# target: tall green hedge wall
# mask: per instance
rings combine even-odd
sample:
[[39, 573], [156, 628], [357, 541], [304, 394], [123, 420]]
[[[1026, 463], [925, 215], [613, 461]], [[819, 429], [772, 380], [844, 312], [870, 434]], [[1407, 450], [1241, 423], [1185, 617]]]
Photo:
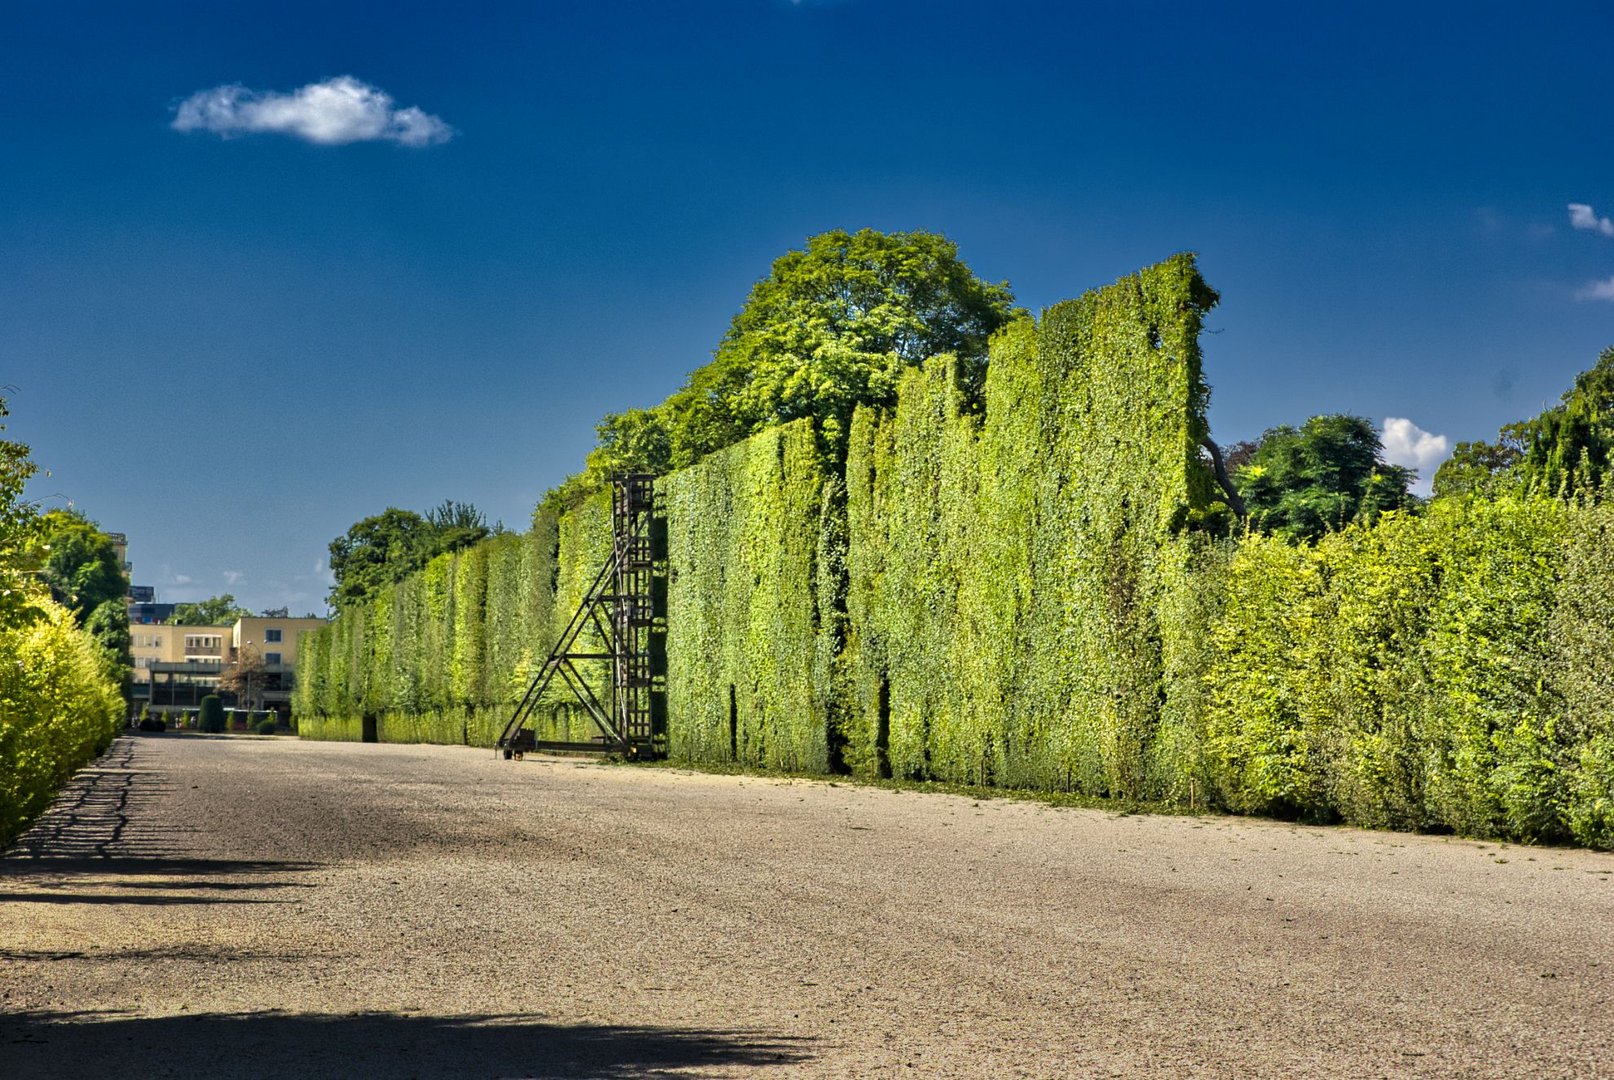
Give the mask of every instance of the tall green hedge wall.
[[809, 422], [800, 421], [760, 433], [664, 480], [657, 495], [668, 522], [667, 697], [670, 753], [679, 759], [702, 762], [731, 761], [795, 771], [824, 772], [829, 766], [828, 728], [814, 683], [815, 645], [821, 622], [814, 585], [823, 484], [816, 439]]
[[[1181, 255], [1002, 331], [994, 341], [983, 404], [961, 391], [955, 362], [942, 356], [902, 378], [895, 408], [856, 413], [844, 462], [824, 462], [806, 420], [767, 431], [658, 482], [668, 533], [667, 698], [671, 755], [680, 760], [968, 782], [1146, 798], [1241, 812], [1614, 847], [1614, 509], [1541, 498], [1437, 500], [1423, 516], [1395, 514], [1302, 548], [1260, 535], [1222, 542], [1185, 528], [1209, 506], [1213, 481], [1199, 454], [1207, 396], [1196, 339], [1215, 295]], [[358, 739], [368, 714], [382, 739], [490, 745], [609, 548], [609, 506], [604, 497], [437, 561], [307, 639], [299, 661], [298, 718], [304, 737]], [[587, 738], [588, 720], [558, 694], [541, 711], [540, 737]]]
[[1194, 780], [1207, 803], [1235, 810], [1393, 827], [1614, 847], [1614, 698], [1609, 695], [1614, 638], [1614, 509], [1541, 498], [1436, 501], [1421, 518], [1398, 514], [1326, 537], [1313, 549], [1255, 536], [1206, 560], [1194, 577], [1197, 648], [1183, 663], [1197, 673], [1205, 691], [1186, 714], [1179, 778]]
[[[541, 514], [528, 534], [501, 534], [473, 547], [437, 557], [419, 573], [384, 589], [368, 603], [353, 606], [316, 634], [305, 636], [299, 652], [295, 709], [301, 736], [314, 739], [360, 739], [366, 717], [374, 718], [381, 741], [421, 741], [492, 745], [508, 716], [587, 587], [610, 545], [609, 499], [602, 492], [568, 515]], [[580, 708], [557, 698], [540, 711], [541, 737], [573, 740], [593, 734]]]
[[1142, 796], [1154, 791], [1150, 771], [1160, 719], [1163, 680], [1160, 605], [1177, 525], [1208, 502], [1211, 479], [1198, 454], [1206, 398], [1197, 343], [1201, 316], [1216, 300], [1186, 256], [1046, 311], [1040, 325], [1015, 325], [995, 341], [986, 383], [984, 419], [968, 412], [953, 365], [944, 357], [905, 377], [894, 415], [857, 414], [847, 461], [849, 646], [855, 699], [845, 731], [846, 761], [862, 772]]

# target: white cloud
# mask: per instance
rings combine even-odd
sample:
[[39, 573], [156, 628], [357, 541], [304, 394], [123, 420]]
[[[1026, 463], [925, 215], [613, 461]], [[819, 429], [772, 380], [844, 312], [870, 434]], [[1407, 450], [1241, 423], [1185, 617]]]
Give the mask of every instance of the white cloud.
[[222, 575], [226, 583], [233, 586], [238, 584], [243, 580], [245, 576], [244, 572], [236, 570], [224, 570]]
[[189, 585], [193, 583], [193, 579], [189, 576], [184, 574], [175, 574], [173, 580], [173, 584], [180, 586]]
[[1614, 301], [1614, 276], [1608, 279], [1590, 282], [1575, 293], [1576, 299], [1584, 300], [1588, 299]]
[[1383, 421], [1382, 439], [1386, 460], [1391, 464], [1407, 466], [1417, 470], [1418, 479], [1412, 489], [1421, 494], [1428, 494], [1435, 469], [1450, 453], [1450, 444], [1446, 436], [1433, 434], [1422, 429], [1409, 419], [1390, 417]]
[[447, 142], [454, 130], [439, 118], [414, 107], [396, 109], [390, 94], [350, 76], [339, 76], [286, 93], [252, 90], [238, 84], [220, 86], [195, 93], [177, 106], [172, 128], [181, 131], [208, 131], [227, 137], [235, 134], [265, 132], [289, 135], [322, 145], [340, 145], [354, 142], [387, 140], [414, 147]]
[[1572, 227], [1581, 230], [1593, 231], [1608, 237], [1614, 237], [1614, 222], [1607, 217], [1598, 217], [1591, 206], [1587, 204], [1568, 204], [1569, 220]]

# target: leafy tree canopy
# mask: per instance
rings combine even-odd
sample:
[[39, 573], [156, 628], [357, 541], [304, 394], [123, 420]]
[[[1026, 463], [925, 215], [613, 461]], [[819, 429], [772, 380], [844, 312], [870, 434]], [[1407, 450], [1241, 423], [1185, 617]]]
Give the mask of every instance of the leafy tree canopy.
[[1563, 395], [1560, 403], [1530, 420], [1504, 426], [1495, 442], [1458, 443], [1453, 454], [1436, 473], [1433, 489], [1436, 496], [1466, 493], [1488, 494], [1515, 486], [1562, 495], [1598, 489], [1607, 481], [1614, 452], [1614, 346], [1602, 351], [1593, 367], [1577, 376], [1574, 386]]
[[83, 626], [91, 613], [107, 602], [122, 603], [128, 594], [129, 582], [111, 538], [83, 515], [73, 510], [54, 509], [41, 516], [38, 534], [39, 574], [55, 600], [72, 611], [79, 624]]
[[1577, 376], [1574, 386], [1562, 396], [1562, 404], [1541, 414], [1524, 427], [1521, 468], [1527, 485], [1555, 492], [1571, 492], [1598, 487], [1609, 472], [1611, 452], [1614, 448], [1614, 347], [1603, 350], [1593, 367]]
[[[39, 589], [29, 572], [34, 562], [33, 551], [39, 523], [37, 507], [22, 497], [26, 481], [37, 471], [26, 444], [0, 438], [0, 625], [11, 626], [30, 618], [34, 610], [28, 599]], [[0, 397], [0, 419], [10, 414], [5, 401]]]
[[173, 625], [222, 626], [232, 624], [241, 618], [251, 616], [254, 612], [237, 604], [234, 594], [223, 594], [197, 602], [177, 604], [168, 622]]
[[836, 230], [808, 238], [806, 249], [789, 252], [775, 261], [769, 276], [757, 282], [708, 363], [692, 372], [683, 387], [658, 406], [607, 415], [597, 427], [599, 441], [586, 470], [545, 499], [565, 505], [618, 472], [640, 471], [660, 474], [684, 466], [769, 426], [805, 417], [814, 417], [824, 450], [837, 456], [843, 448], [852, 412], [858, 404], [893, 405], [900, 372], [944, 353], [957, 356], [966, 392], [979, 397], [991, 334], [1020, 314], [1007, 284], [981, 281], [958, 257], [956, 244], [941, 235], [921, 231], [889, 233], [866, 229], [855, 232]]
[[433, 531], [433, 553], [456, 550], [478, 542], [494, 532], [503, 532], [502, 524], [490, 529], [485, 515], [471, 504], [446, 500], [426, 514], [426, 521]]
[[40, 515], [34, 533], [36, 547], [32, 556], [39, 578], [54, 599], [70, 611], [76, 624], [88, 632], [104, 652], [107, 676], [114, 682], [123, 680], [131, 666], [129, 623], [126, 602], [130, 582], [111, 538], [83, 514], [71, 509], [55, 509]]
[[1408, 492], [1413, 470], [1384, 462], [1382, 442], [1370, 421], [1360, 417], [1335, 414], [1312, 417], [1299, 429], [1286, 424], [1268, 430], [1234, 474], [1235, 482], [1248, 509], [1251, 527], [1296, 541], [1310, 542], [1357, 519], [1370, 520], [1382, 512], [1411, 505], [1415, 500]]
[[384, 586], [405, 576], [428, 561], [434, 529], [427, 520], [415, 512], [390, 507], [381, 513], [361, 520], [329, 545], [329, 564], [334, 580], [330, 601], [338, 607], [363, 599]]
[[112, 681], [121, 682], [132, 667], [132, 640], [127, 606], [123, 598], [101, 602], [86, 618], [84, 628], [100, 645], [106, 654], [107, 672]]
[[467, 547], [503, 529], [502, 524], [489, 528], [485, 515], [469, 504], [446, 500], [425, 515], [390, 507], [381, 513], [358, 522], [329, 545], [329, 564], [335, 582], [329, 595], [333, 606], [341, 607], [364, 598], [420, 568], [438, 554]]
[[1518, 485], [1520, 481], [1518, 469], [1525, 450], [1525, 423], [1514, 423], [1501, 428], [1496, 442], [1473, 441], [1456, 443], [1451, 455], [1438, 468], [1432, 481], [1432, 492], [1436, 498], [1465, 493], [1493, 495]]

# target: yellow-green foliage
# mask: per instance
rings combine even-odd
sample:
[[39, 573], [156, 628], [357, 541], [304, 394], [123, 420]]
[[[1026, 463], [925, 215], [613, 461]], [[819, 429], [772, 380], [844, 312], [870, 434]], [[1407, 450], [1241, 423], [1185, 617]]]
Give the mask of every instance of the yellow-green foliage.
[[35, 600], [32, 620], [0, 629], [0, 847], [10, 842], [48, 803], [73, 772], [110, 745], [123, 713], [123, 704], [104, 652], [86, 632], [78, 629], [70, 612], [48, 599]]
[[[380, 741], [492, 744], [562, 626], [554, 620], [567, 618], [609, 549], [609, 503], [602, 493], [560, 519], [544, 513], [526, 535], [503, 534], [454, 553], [439, 555], [416, 574], [378, 590], [368, 601], [351, 605], [325, 628], [302, 639], [294, 704], [300, 734], [307, 738], [359, 739], [365, 717], [373, 718]], [[595, 734], [587, 717], [558, 692], [538, 712], [539, 737], [582, 740]]]
[[1614, 849], [1614, 505], [1579, 508], [1569, 525], [1566, 555], [1548, 635], [1551, 642], [1549, 676], [1562, 702], [1553, 730], [1559, 749], [1554, 762], [1568, 830], [1580, 844]]
[[360, 741], [362, 736], [362, 716], [329, 716], [308, 711], [306, 707], [299, 707], [297, 729], [299, 738], [320, 741]]
[[829, 767], [827, 725], [814, 680], [815, 645], [819, 629], [815, 584], [823, 479], [811, 424], [800, 421], [766, 431], [662, 480], [657, 493], [668, 524], [667, 692], [672, 755], [687, 760], [740, 762], [799, 771], [821, 771]]
[[1201, 315], [1215, 299], [1186, 255], [1045, 312], [1042, 323], [1011, 326], [994, 341], [986, 383], [984, 424], [970, 413], [945, 358], [905, 377], [894, 416], [861, 412], [854, 422], [847, 461], [848, 631], [856, 700], [846, 732], [847, 762], [860, 771], [1139, 796], [1150, 793], [1149, 765], [1160, 723], [1162, 555], [1177, 525], [1209, 501], [1208, 475], [1197, 454], [1205, 397], [1196, 345]]
[[937, 776], [981, 781], [991, 774], [991, 741], [965, 722], [961, 671], [970, 640], [959, 614], [961, 589], [974, 570], [977, 421], [964, 413], [956, 363], [940, 357], [921, 370], [909, 370], [900, 383], [898, 408], [889, 418], [863, 408], [854, 416], [847, 459], [848, 652], [855, 698], [842, 731], [844, 761], [855, 771], [870, 775]]
[[1422, 517], [1395, 514], [1327, 536], [1314, 548], [1294, 547], [1272, 537], [1250, 536], [1228, 557], [1192, 577], [1210, 631], [1194, 665], [1205, 691], [1179, 711], [1180, 759], [1212, 803], [1245, 812], [1282, 814], [1384, 827], [1451, 830], [1466, 834], [1614, 846], [1614, 770], [1609, 769], [1614, 722], [1608, 696], [1614, 571], [1614, 510], [1542, 497], [1509, 497], [1493, 500], [1462, 497], [1436, 501]]
[[[1540, 497], [1452, 497], [1325, 536], [1310, 548], [1259, 534], [1220, 540], [1193, 530], [1211, 505], [1211, 477], [1199, 454], [1206, 394], [1196, 345], [1201, 318], [1215, 298], [1185, 255], [1003, 329], [993, 340], [981, 409], [947, 356], [902, 375], [894, 409], [855, 412], [844, 463], [825, 463], [807, 420], [766, 430], [657, 483], [668, 535], [667, 707], [674, 758], [1133, 796], [1255, 813], [1614, 847], [1614, 507]], [[563, 514], [540, 512], [531, 531], [440, 557], [303, 642], [296, 705], [305, 737], [357, 738], [370, 716], [381, 739], [490, 744], [609, 551], [609, 500], [603, 492]], [[560, 690], [540, 709], [539, 737], [586, 740], [593, 726]], [[603, 693], [604, 664], [589, 673]]]

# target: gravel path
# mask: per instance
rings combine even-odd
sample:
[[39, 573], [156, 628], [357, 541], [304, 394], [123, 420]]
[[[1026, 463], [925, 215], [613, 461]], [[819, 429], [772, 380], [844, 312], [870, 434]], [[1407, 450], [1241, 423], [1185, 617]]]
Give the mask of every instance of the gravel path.
[[707, 775], [535, 758], [517, 764], [467, 749], [168, 736], [123, 739], [0, 864], [0, 1077], [301, 1077], [958, 1076], [1614, 1076], [1614, 855], [1219, 818], [1145, 817], [815, 782]]

